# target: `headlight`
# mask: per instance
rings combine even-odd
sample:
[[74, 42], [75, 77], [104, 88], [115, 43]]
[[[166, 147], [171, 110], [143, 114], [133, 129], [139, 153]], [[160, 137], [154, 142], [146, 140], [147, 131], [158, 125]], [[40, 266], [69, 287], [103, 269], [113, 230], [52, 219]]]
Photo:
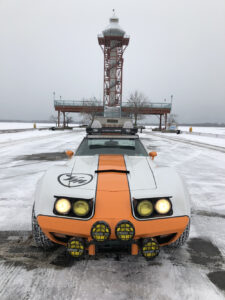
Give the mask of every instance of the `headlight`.
[[150, 216], [152, 214], [153, 210], [153, 206], [151, 202], [147, 200], [142, 200], [144, 201], [140, 201], [137, 206], [137, 212], [138, 212], [140, 216], [145, 217]]
[[165, 199], [160, 199], [156, 202], [155, 206], [155, 210], [160, 214], [167, 214], [171, 209], [171, 204], [169, 200]]
[[55, 209], [59, 214], [63, 214], [64, 215], [68, 214], [71, 209], [71, 204], [69, 200], [64, 198], [61, 198], [57, 200], [55, 204]]
[[88, 214], [90, 209], [89, 205], [86, 201], [80, 200], [78, 201], [76, 201], [73, 206], [73, 210], [76, 215], [79, 216], [83, 217], [84, 216]]

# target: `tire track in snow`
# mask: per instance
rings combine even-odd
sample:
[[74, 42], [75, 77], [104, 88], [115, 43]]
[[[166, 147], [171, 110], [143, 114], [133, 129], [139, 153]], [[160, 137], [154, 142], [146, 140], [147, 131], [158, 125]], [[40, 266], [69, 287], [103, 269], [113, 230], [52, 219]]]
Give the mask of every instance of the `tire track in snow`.
[[42, 136], [30, 137], [16, 140], [5, 142], [0, 142], [0, 149], [7, 147], [13, 146], [21, 144], [28, 142], [32, 142], [41, 140], [57, 138], [59, 136], [65, 135], [65, 136], [74, 134], [80, 132], [84, 132], [84, 130], [77, 130], [73, 131], [60, 133], [53, 133], [48, 135]]
[[[4, 264], [4, 276], [0, 276], [0, 299], [9, 299], [7, 296], [9, 286], [13, 286], [13, 283], [16, 277], [17, 278], [19, 275], [19, 268], [17, 268], [13, 265], [5, 266]], [[1, 264], [0, 266], [1, 268]]]
[[183, 143], [190, 145], [199, 146], [197, 147], [206, 148], [212, 150], [218, 151], [224, 153], [225, 153], [225, 148], [223, 147], [212, 145], [205, 143], [199, 142], [183, 139], [176, 138], [163, 136], [155, 133], [148, 133], [152, 135], [152, 136], [156, 136], [159, 137], [163, 139], [170, 140], [178, 142]]
[[[60, 248], [51, 252], [46, 253], [41, 249], [35, 247], [31, 247], [32, 241], [31, 239], [26, 240], [26, 236], [29, 236], [29, 232], [0, 232], [1, 241], [5, 240], [4, 246], [0, 248], [1, 253], [1, 257], [10, 258], [6, 263], [1, 262], [0, 267], [2, 271], [0, 277], [0, 299], [13, 299], [16, 294], [18, 299], [30, 299], [34, 300], [45, 299], [110, 299], [171, 299], [175, 300], [186, 299], [205, 299], [206, 291], [209, 299], [224, 299], [221, 292], [216, 289], [207, 277], [207, 272], [217, 270], [218, 266], [211, 264], [204, 266], [204, 262], [207, 261], [207, 257], [201, 255], [200, 251], [206, 251], [205, 246], [198, 249], [202, 242], [209, 243], [205, 240], [200, 239], [196, 249], [194, 239], [191, 240], [191, 244], [195, 247], [189, 251], [189, 245], [177, 251], [172, 253], [162, 250], [160, 256], [153, 261], [148, 262], [142, 257], [134, 257], [125, 254], [121, 255], [119, 261], [115, 255], [103, 254], [97, 254], [97, 259], [73, 260], [72, 266], [68, 268], [64, 266], [57, 268], [52, 264], [52, 260], [61, 252]], [[194, 256], [195, 259], [200, 259], [200, 263], [195, 263], [191, 260], [190, 255]], [[24, 237], [23, 241], [19, 243], [16, 242], [16, 237]], [[13, 253], [11, 246], [17, 244], [17, 248]], [[200, 286], [197, 291], [195, 286]], [[4, 253], [1, 251], [5, 247]], [[215, 251], [218, 252], [214, 245]], [[218, 260], [215, 255], [214, 259]]]

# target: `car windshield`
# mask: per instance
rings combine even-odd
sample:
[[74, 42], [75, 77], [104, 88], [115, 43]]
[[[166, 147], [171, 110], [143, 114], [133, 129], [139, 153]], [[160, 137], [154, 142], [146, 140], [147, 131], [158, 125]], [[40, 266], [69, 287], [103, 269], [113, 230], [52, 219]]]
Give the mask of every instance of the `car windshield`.
[[85, 138], [80, 145], [76, 153], [76, 155], [83, 156], [99, 154], [118, 154], [134, 156], [146, 156], [148, 155], [144, 147], [140, 141], [139, 139], [119, 138]]

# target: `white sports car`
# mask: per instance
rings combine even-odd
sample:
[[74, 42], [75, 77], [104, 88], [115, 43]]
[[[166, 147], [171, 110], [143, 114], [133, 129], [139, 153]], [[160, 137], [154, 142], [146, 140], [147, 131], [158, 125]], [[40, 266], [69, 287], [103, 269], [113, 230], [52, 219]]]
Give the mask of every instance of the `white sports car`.
[[184, 184], [179, 175], [171, 168], [157, 166], [153, 160], [155, 152], [148, 153], [139, 138], [132, 129], [122, 129], [115, 132], [89, 129], [89, 133], [82, 141], [75, 153], [71, 151], [67, 153], [70, 158], [65, 165], [56, 166], [47, 171], [37, 185], [32, 220], [33, 236], [37, 245], [46, 249], [58, 244], [66, 246], [70, 254], [77, 258], [88, 252], [89, 255], [94, 255], [101, 246], [112, 246], [116, 244], [126, 245], [132, 255], [136, 255], [140, 253], [149, 260], [158, 255], [161, 246], [168, 245], [179, 247], [185, 242], [189, 235], [190, 217], [189, 197]]

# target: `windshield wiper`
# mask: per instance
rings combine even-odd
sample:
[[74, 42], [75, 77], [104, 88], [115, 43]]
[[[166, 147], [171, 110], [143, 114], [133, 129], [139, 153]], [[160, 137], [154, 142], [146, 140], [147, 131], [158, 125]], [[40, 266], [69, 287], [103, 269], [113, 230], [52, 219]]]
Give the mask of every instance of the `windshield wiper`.
[[127, 170], [121, 170], [111, 169], [107, 169], [105, 170], [95, 170], [95, 173], [105, 173], [109, 172], [122, 173], [128, 174], [131, 172]]

